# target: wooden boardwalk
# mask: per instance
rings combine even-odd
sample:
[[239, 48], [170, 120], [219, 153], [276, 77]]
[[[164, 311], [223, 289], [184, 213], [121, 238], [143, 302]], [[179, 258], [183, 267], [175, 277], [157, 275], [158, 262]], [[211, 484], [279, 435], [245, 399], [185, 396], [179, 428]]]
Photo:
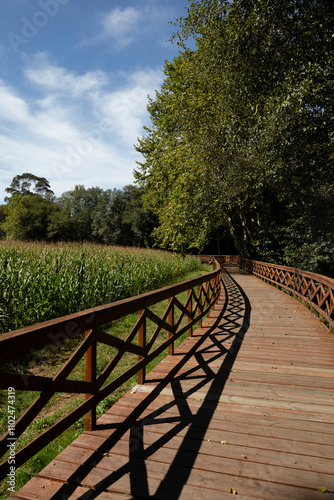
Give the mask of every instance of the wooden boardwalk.
[[[223, 275], [225, 286], [221, 297], [209, 319], [170, 356], [160, 363], [148, 376], [145, 385], [138, 386], [119, 401], [98, 421], [98, 430], [85, 432], [13, 498], [36, 500], [95, 499], [224, 500], [236, 493], [240, 499], [284, 500], [334, 499], [334, 338], [315, 316], [296, 300], [255, 278], [232, 269]], [[327, 488], [323, 494], [317, 488]]]

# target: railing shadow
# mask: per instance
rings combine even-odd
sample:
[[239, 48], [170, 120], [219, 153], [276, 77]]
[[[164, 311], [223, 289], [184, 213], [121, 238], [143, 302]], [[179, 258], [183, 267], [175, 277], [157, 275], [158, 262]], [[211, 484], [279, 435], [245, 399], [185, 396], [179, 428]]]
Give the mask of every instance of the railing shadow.
[[[156, 386], [122, 423], [101, 425], [97, 429], [110, 429], [110, 436], [68, 479], [68, 484], [62, 486], [51, 500], [65, 500], [84, 482], [84, 478], [101, 462], [106, 454], [112, 453], [112, 449], [123, 436], [130, 431], [129, 444], [129, 459], [124, 465], [106, 475], [102, 480], [94, 485], [94, 489], [78, 497], [79, 500], [97, 499], [101, 493], [113, 489], [112, 485], [125, 476], [129, 477], [132, 497], [138, 499], [178, 499], [189, 477], [198, 455], [201, 445], [218, 405], [228, 378], [250, 324], [251, 308], [248, 297], [229, 273], [225, 269], [223, 280], [226, 298], [224, 306], [219, 316], [211, 327], [205, 333], [198, 336], [198, 341], [188, 353], [183, 357], [163, 380], [156, 380]], [[182, 441], [170, 464], [164, 466], [164, 476], [152, 496], [150, 489], [146, 462], [181, 432]], [[144, 417], [142, 415], [169, 384], [172, 389], [173, 400], [161, 406]], [[152, 425], [170, 424], [170, 431], [159, 434], [155, 442], [145, 446], [145, 433]], [[202, 395], [197, 412], [193, 413], [186, 399], [193, 397], [199, 390]], [[198, 364], [188, 369], [183, 368], [193, 355]], [[177, 416], [164, 416], [165, 412], [173, 408], [178, 410]], [[184, 385], [184, 381], [193, 381], [191, 386]]]

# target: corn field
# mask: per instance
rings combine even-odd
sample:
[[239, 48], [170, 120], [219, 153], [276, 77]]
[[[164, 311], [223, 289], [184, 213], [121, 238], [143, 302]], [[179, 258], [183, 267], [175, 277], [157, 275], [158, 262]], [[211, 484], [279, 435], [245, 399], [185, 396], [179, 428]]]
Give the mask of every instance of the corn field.
[[139, 294], [160, 287], [184, 273], [201, 267], [199, 260], [162, 251], [115, 247], [89, 244], [60, 244], [16, 243], [2, 241], [0, 245], [0, 334], [30, 325]]

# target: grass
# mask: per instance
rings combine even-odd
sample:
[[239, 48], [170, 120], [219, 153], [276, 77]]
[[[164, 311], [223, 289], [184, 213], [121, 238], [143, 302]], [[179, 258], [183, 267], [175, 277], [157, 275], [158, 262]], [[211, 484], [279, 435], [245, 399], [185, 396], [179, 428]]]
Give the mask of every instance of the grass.
[[[16, 491], [48, 464], [83, 431], [83, 420], [80, 420], [16, 471]], [[18, 449], [36, 437], [55, 422], [61, 419], [84, 400], [82, 395], [73, 395], [55, 394], [37, 418], [26, 430], [19, 442]], [[52, 376], [59, 370], [73, 349], [73, 343], [57, 351], [48, 352], [47, 356], [31, 359], [29, 365], [24, 368], [36, 375]], [[165, 279], [159, 283], [155, 282], [151, 289], [178, 281], [182, 281], [210, 271], [212, 267], [200, 265], [197, 260], [194, 269], [180, 275], [178, 271], [180, 264], [177, 260], [171, 264], [168, 259], [169, 272], [161, 274]], [[110, 395], [97, 406], [97, 415], [99, 416], [106, 412], [120, 397], [137, 383], [137, 379], [134, 377], [114, 393]], [[125, 339], [137, 319], [137, 315], [133, 314], [121, 319], [113, 323], [107, 331], [120, 338]], [[99, 346], [97, 353], [98, 374], [104, 368], [116, 351], [112, 348], [107, 346]], [[125, 371], [136, 361], [136, 357], [128, 352], [123, 357], [115, 370], [106, 382], [108, 383]], [[21, 391], [16, 391], [16, 406], [23, 412], [38, 394]], [[68, 378], [83, 380], [84, 361], [82, 360]], [[161, 317], [167, 305], [165, 301], [151, 308]], [[0, 488], [0, 500], [8, 498], [7, 482], [3, 482]], [[7, 392], [3, 390], [0, 399], [2, 409], [7, 406]], [[148, 371], [158, 364], [167, 353], [165, 352], [150, 364]], [[1, 420], [2, 431], [6, 430], [7, 420], [7, 414], [3, 414]], [[177, 279], [171, 279], [171, 268], [177, 269]], [[153, 326], [148, 321], [147, 338], [153, 331]], [[98, 251], [101, 252], [104, 260], [106, 249], [98, 247]], [[186, 300], [186, 292], [179, 297], [183, 304]], [[159, 340], [160, 344], [166, 337], [162, 331]], [[56, 247], [48, 250], [56, 252], [60, 249]], [[146, 281], [143, 291], [147, 291], [148, 286]], [[140, 293], [136, 283], [135, 285], [136, 293]], [[159, 260], [166, 256], [159, 253]], [[164, 253], [169, 260], [171, 254]], [[94, 250], [85, 248], [84, 250], [89, 252]], [[81, 256], [80, 249], [75, 249]], [[177, 344], [181, 343], [183, 339], [179, 339]], [[135, 265], [131, 269], [137, 269]], [[152, 259], [152, 252], [149, 252]]]

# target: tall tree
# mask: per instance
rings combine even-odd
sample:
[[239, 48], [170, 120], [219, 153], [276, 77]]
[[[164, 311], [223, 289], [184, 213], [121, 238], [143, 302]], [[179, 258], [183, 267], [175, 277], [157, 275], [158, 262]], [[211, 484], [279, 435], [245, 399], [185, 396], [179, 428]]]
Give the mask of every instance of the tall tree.
[[143, 207], [143, 189], [132, 185], [128, 185], [120, 189], [107, 190], [101, 196], [94, 212], [92, 227], [94, 236], [100, 241], [107, 244], [126, 246], [150, 247], [152, 243], [151, 238], [151, 234], [154, 228], [158, 224], [156, 218], [151, 211]]
[[[222, 224], [228, 228], [241, 255], [277, 260], [296, 265], [307, 263], [315, 269], [318, 264], [311, 264], [310, 253], [316, 251], [319, 262], [324, 239], [330, 242], [333, 232], [333, 100], [334, 8], [331, 2], [324, 0], [284, 0], [280, 3], [263, 0], [205, 0], [192, 2], [188, 16], [180, 21], [180, 28], [177, 35], [183, 48], [173, 62], [165, 64], [165, 80], [155, 99], [148, 105], [152, 126], [136, 146], [145, 159], [137, 171], [137, 179], [146, 189], [148, 203], [160, 217], [159, 233], [161, 242], [179, 250], [196, 245], [199, 249], [212, 231]], [[187, 37], [195, 36], [196, 50], [184, 49]]]
[[96, 187], [86, 188], [82, 185], [76, 185], [74, 189], [63, 193], [57, 200], [57, 210], [49, 217], [48, 234], [50, 238], [67, 241], [94, 241], [92, 225], [93, 216], [94, 212], [103, 193], [103, 189]]
[[37, 240], [48, 240], [48, 219], [55, 209], [53, 199], [49, 198], [45, 198], [38, 194], [31, 195], [13, 194], [10, 198], [5, 206], [5, 221], [1, 224], [1, 228], [9, 239], [28, 241]]
[[[12, 181], [9, 187], [4, 190], [12, 196], [16, 194], [23, 195], [28, 195], [37, 194], [43, 196], [50, 195], [54, 194], [47, 179], [35, 175], [30, 173], [23, 173], [25, 174], [15, 176]], [[9, 197], [5, 197], [5, 201], [8, 201]]]
[[11, 239], [26, 240], [46, 240], [48, 236], [47, 231], [48, 218], [54, 209], [54, 194], [47, 179], [29, 173], [15, 176], [10, 185], [5, 191], [12, 196], [4, 198], [7, 204], [2, 207], [2, 217], [1, 228], [6, 237]]

